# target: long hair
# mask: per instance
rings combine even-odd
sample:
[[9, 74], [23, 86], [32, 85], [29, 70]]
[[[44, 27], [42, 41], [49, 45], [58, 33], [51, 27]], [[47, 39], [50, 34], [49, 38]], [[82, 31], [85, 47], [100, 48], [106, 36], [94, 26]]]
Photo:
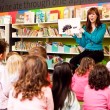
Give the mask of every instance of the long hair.
[[41, 87], [45, 87], [49, 85], [49, 82], [47, 80], [48, 71], [46, 62], [44, 58], [39, 56], [27, 56], [26, 60], [25, 58], [24, 61], [23, 70], [18, 80], [15, 84], [14, 86], [15, 92], [14, 97], [17, 98], [19, 93], [23, 94], [22, 95], [21, 101], [27, 99], [32, 100], [32, 99], [34, 96], [40, 98], [42, 98], [43, 94], [41, 89], [43, 88]]
[[100, 90], [101, 89], [102, 90], [109, 86], [110, 84], [110, 73], [106, 67], [105, 65], [100, 64], [96, 64], [94, 67], [94, 68], [91, 72], [89, 76], [89, 85], [91, 89]]
[[69, 63], [63, 62], [65, 63], [55, 65], [53, 73], [53, 85], [52, 89], [54, 104], [54, 110], [61, 110], [64, 105], [64, 102], [68, 94], [69, 95], [70, 93], [70, 89], [71, 91], [70, 86], [72, 80], [72, 76], [71, 67]]
[[100, 20], [100, 15], [98, 9], [95, 7], [93, 7], [89, 9], [87, 13], [87, 16], [86, 29], [89, 33], [90, 31], [91, 33], [92, 29], [91, 23], [89, 19], [89, 15], [95, 12], [95, 13], [97, 16], [96, 23], [96, 27], [98, 27], [102, 24]]
[[94, 68], [95, 62], [92, 58], [88, 57], [84, 57], [83, 59], [82, 57], [80, 64], [76, 70], [75, 69], [75, 73], [79, 75], [79, 76], [83, 76], [85, 73], [91, 69], [92, 69], [93, 66]]

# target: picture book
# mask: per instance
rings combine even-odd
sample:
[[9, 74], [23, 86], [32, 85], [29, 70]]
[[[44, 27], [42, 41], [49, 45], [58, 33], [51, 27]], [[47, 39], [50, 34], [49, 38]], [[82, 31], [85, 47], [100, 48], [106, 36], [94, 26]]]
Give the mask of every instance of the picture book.
[[80, 25], [80, 18], [69, 18], [67, 19], [60, 19], [58, 20], [58, 24], [59, 34], [66, 34], [69, 35], [67, 34], [79, 33]]

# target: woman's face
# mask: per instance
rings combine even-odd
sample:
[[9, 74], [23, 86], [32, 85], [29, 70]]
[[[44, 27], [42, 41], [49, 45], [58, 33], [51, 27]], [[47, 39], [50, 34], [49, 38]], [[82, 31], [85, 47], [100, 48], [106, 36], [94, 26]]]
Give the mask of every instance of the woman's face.
[[91, 23], [95, 23], [96, 22], [97, 16], [95, 12], [92, 12], [92, 13], [88, 15], [88, 17]]

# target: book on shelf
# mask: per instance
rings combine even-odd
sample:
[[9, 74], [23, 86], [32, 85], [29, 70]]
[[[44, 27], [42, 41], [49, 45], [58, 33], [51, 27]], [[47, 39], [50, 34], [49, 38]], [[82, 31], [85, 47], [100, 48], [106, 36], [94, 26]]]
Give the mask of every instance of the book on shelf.
[[26, 24], [31, 23], [35, 23], [35, 12], [27, 11], [28, 12], [24, 12], [24, 23], [28, 23]]
[[110, 52], [110, 46], [104, 46], [104, 54], [109, 54]]
[[103, 19], [107, 19], [110, 18], [110, 3], [106, 4], [101, 5], [103, 6], [102, 11], [102, 17]]
[[16, 23], [24, 23], [24, 14], [17, 13], [16, 16]]
[[5, 38], [5, 29], [0, 28], [0, 36], [1, 40], [3, 38]]
[[41, 10], [37, 12], [36, 13], [36, 23], [45, 22], [45, 11], [41, 11]]

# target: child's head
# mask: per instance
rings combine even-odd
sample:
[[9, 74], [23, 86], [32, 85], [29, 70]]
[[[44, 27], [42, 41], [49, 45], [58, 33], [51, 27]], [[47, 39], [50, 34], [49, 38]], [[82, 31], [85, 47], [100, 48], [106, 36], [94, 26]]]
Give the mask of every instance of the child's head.
[[7, 53], [6, 58], [6, 60], [11, 56], [15, 54], [18, 55], [20, 55], [16, 52], [12, 52], [14, 51]]
[[17, 74], [21, 73], [22, 68], [23, 64], [23, 60], [21, 56], [17, 54], [15, 54], [11, 55], [7, 60], [6, 65], [7, 70], [10, 75], [13, 74], [19, 73]]
[[8, 45], [5, 41], [1, 40], [0, 41], [0, 60], [4, 60], [6, 52], [6, 49]]
[[40, 99], [42, 96], [43, 95], [41, 91], [42, 87], [48, 86], [49, 84], [48, 79], [47, 81], [48, 70], [47, 66], [46, 61], [43, 57], [39, 56], [27, 56], [26, 60], [25, 58], [24, 61], [24, 70], [20, 76], [18, 80], [15, 84], [15, 89], [16, 93], [15, 97], [17, 98], [19, 93], [21, 92], [23, 97], [22, 98], [21, 100], [23, 100], [27, 99], [32, 100], [32, 99], [34, 96], [38, 97], [36, 96], [41, 96]]
[[76, 70], [75, 71], [77, 74], [82, 76], [83, 75], [89, 70], [90, 70], [94, 67], [95, 63], [95, 62], [92, 58], [88, 57], [84, 57], [83, 59], [82, 57], [80, 64]]
[[69, 87], [71, 83], [72, 73], [70, 64], [66, 62], [61, 63], [57, 64], [54, 66], [53, 77], [53, 85], [56, 84], [60, 85], [58, 86], [64, 86], [62, 87], [66, 86], [64, 87], [68, 86]]
[[107, 62], [106, 66], [109, 71], [110, 71], [110, 61], [108, 62]]
[[110, 74], [108, 70], [105, 65], [100, 64], [96, 64], [91, 72], [89, 76], [89, 84], [91, 89], [100, 90], [101, 89], [102, 90], [109, 86], [110, 84]]
[[33, 48], [29, 50], [29, 55], [38, 55], [44, 57], [46, 60], [47, 56], [46, 49], [44, 47], [40, 46], [35, 46], [37, 47], [33, 47]]

